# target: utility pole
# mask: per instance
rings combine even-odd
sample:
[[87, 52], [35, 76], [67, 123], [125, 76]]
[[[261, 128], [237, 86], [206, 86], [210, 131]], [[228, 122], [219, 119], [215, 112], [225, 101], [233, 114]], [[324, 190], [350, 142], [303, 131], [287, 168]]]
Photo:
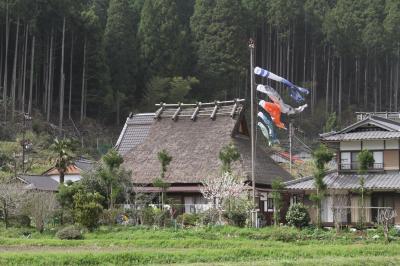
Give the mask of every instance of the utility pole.
[[25, 170], [25, 150], [27, 149], [28, 145], [28, 141], [26, 139], [26, 122], [27, 120], [31, 120], [31, 117], [27, 114], [24, 113], [23, 116], [23, 138], [21, 143], [22, 149], [22, 174], [24, 174]]
[[[254, 176], [255, 168], [255, 153], [254, 122], [254, 72], [253, 74], [254, 68], [254, 52], [255, 44], [253, 39], [250, 39], [248, 44], [250, 51], [250, 75], [251, 95], [250, 93], [251, 101], [251, 155], [251, 169], [252, 191], [252, 195], [253, 203], [256, 209], [256, 201], [255, 178], [255, 174]], [[252, 214], [253, 222], [253, 226], [257, 227], [257, 210], [255, 209]]]

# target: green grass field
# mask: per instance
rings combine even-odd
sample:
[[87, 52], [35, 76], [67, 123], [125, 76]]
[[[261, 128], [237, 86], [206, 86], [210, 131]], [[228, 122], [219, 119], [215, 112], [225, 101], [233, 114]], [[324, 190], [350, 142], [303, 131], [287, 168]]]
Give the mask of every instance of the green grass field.
[[[382, 238], [376, 239], [372, 237], [380, 232], [369, 232], [363, 235], [348, 232], [337, 235], [332, 231], [320, 231], [306, 230], [300, 231], [290, 228], [239, 229], [231, 227], [180, 229], [176, 231], [172, 229], [130, 228], [116, 227], [112, 228], [104, 227], [93, 233], [86, 233], [83, 240], [59, 240], [54, 235], [55, 231], [47, 231], [43, 234], [39, 234], [32, 229], [0, 229], [0, 265], [161, 265], [165, 264], [192, 265], [396, 265], [400, 264], [400, 241], [395, 236], [390, 244], [385, 244]], [[30, 238], [26, 237], [27, 233], [31, 233]]]

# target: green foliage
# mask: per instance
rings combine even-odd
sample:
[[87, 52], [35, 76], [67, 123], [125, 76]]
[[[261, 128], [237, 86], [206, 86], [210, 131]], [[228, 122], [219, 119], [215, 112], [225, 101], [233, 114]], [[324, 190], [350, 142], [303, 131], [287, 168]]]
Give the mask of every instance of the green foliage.
[[161, 178], [164, 178], [165, 176], [165, 172], [167, 171], [167, 167], [170, 163], [172, 160], [172, 158], [165, 149], [164, 149], [157, 153], [159, 162], [161, 163]]
[[[398, 250], [400, 246], [397, 236], [392, 232], [393, 241], [387, 246], [384, 242], [381, 230], [369, 231], [362, 240], [357, 233], [345, 231], [338, 235], [332, 230], [325, 230], [310, 228], [300, 229], [289, 227], [241, 228], [226, 226], [188, 228], [177, 230], [173, 228], [161, 229], [138, 227], [102, 227], [94, 232], [85, 233], [85, 240], [58, 240], [52, 231], [42, 235], [33, 230], [22, 228], [12, 228], [6, 231], [0, 227], [1, 243], [6, 252], [0, 253], [0, 265], [7, 265], [13, 264], [24, 265], [30, 264], [37, 265], [43, 264], [47, 265], [114, 264], [132, 265], [161, 264], [214, 264], [231, 265], [237, 263], [241, 264], [262, 265], [268, 264], [279, 265], [283, 263], [297, 265], [365, 265], [398, 264], [400, 260]], [[373, 235], [380, 235], [379, 239], [373, 240]], [[54, 252], [56, 248], [67, 252]], [[24, 235], [30, 235], [29, 239], [25, 239]]]
[[231, 164], [236, 161], [240, 159], [240, 154], [236, 146], [232, 144], [228, 144], [230, 145], [225, 146], [220, 150], [219, 154], [219, 158], [222, 163], [222, 172], [231, 172]]
[[187, 67], [190, 61], [192, 51], [190, 45], [188, 29], [181, 22], [179, 16], [184, 14], [178, 14], [178, 0], [145, 0], [141, 11], [138, 35], [141, 41], [141, 50], [143, 59], [149, 73], [153, 75], [159, 75], [163, 77], [174, 76], [179, 75], [186, 76], [189, 72]]
[[272, 196], [274, 204], [274, 214], [273, 212], [274, 223], [275, 225], [279, 225], [280, 220], [281, 216], [281, 210], [283, 202], [282, 201], [282, 192], [285, 187], [283, 183], [282, 179], [274, 179], [272, 183]]
[[328, 119], [327, 119], [325, 124], [323, 128], [323, 132], [328, 132], [335, 131], [337, 128], [337, 121], [336, 112], [332, 112], [334, 113], [329, 114]]
[[314, 185], [317, 192], [310, 194], [310, 199], [316, 203], [317, 211], [317, 226], [320, 227], [321, 225], [321, 203], [323, 198], [324, 198], [327, 187], [323, 180], [326, 174], [325, 164], [332, 160], [334, 154], [324, 145], [322, 144], [312, 153], [316, 169], [314, 173]]
[[188, 77], [184, 78], [179, 76], [173, 77], [165, 77], [155, 76], [150, 79], [146, 86], [146, 90], [147, 89], [145, 98], [146, 104], [152, 110], [154, 107], [154, 103], [165, 102], [184, 102], [191, 101], [189, 95], [193, 87], [200, 83], [196, 77]]
[[181, 224], [186, 227], [191, 226], [196, 226], [198, 223], [199, 225], [200, 217], [198, 214], [193, 213], [183, 213], [177, 217], [177, 223]]
[[197, 53], [197, 67], [200, 71], [200, 78], [205, 89], [202, 90], [202, 95], [206, 95], [209, 97], [221, 97], [225, 94], [228, 98], [233, 96], [234, 80], [244, 75], [247, 68], [245, 63], [247, 58], [245, 24], [244, 11], [240, 0], [222, 0], [212, 1], [196, 0], [194, 8], [194, 13], [191, 19], [191, 28], [194, 38], [193, 42]]
[[20, 214], [15, 217], [15, 220], [18, 226], [25, 227], [30, 227], [31, 225], [31, 220], [29, 216], [24, 214]]
[[[120, 165], [124, 162], [122, 156], [118, 154], [119, 153], [112, 148], [109, 152], [102, 157], [102, 164], [98, 167], [94, 173], [95, 176], [99, 178], [98, 183], [106, 189], [106, 200], [107, 198], [109, 208], [113, 208], [116, 199], [120, 196], [124, 199], [126, 195], [124, 194], [126, 190], [125, 188], [129, 186], [131, 181], [130, 178], [130, 174]], [[96, 180], [91, 180], [95, 181], [96, 184]]]
[[91, 231], [97, 228], [100, 216], [103, 211], [102, 205], [100, 204], [103, 198], [99, 193], [95, 192], [96, 193], [84, 192], [80, 191], [74, 195], [74, 204], [75, 218], [77, 222], [86, 227]]
[[246, 221], [248, 217], [248, 212], [247, 214], [245, 210], [243, 210], [236, 208], [234, 209], [224, 213], [224, 217], [227, 219], [229, 224], [234, 226], [243, 227], [246, 225]]
[[121, 209], [117, 209], [113, 208], [115, 209], [110, 209], [104, 210], [100, 218], [100, 224], [105, 225], [110, 225], [108, 226], [116, 225], [117, 223], [117, 219], [120, 215], [124, 213], [125, 212]]
[[72, 144], [70, 139], [64, 139], [60, 140], [57, 138], [55, 138], [51, 148], [54, 152], [56, 157], [55, 158], [55, 166], [58, 171], [60, 175], [60, 184], [64, 183], [64, 177], [65, 173], [67, 170], [68, 166], [72, 164], [74, 155], [73, 156], [72, 148]]
[[83, 236], [80, 229], [72, 225], [70, 226], [68, 226], [61, 229], [56, 233], [56, 237], [62, 240], [76, 240], [83, 239]]
[[114, 149], [110, 149], [102, 158], [102, 160], [109, 169], [112, 170], [117, 169], [123, 162], [123, 157]]
[[317, 169], [323, 170], [325, 168], [325, 164], [331, 161], [334, 155], [325, 145], [321, 144], [320, 145], [313, 153], [313, 158]]
[[129, 101], [136, 102], [135, 94], [137, 87], [139, 55], [138, 52], [138, 42], [136, 37], [136, 33], [138, 22], [138, 15], [128, 0], [111, 0], [107, 12], [107, 22], [104, 34], [104, 42], [106, 57], [106, 61], [109, 69], [111, 89], [107, 93], [108, 104], [117, 115], [117, 123], [119, 120], [120, 112], [126, 110], [121, 108], [132, 105]]
[[307, 210], [304, 205], [297, 203], [290, 206], [286, 215], [286, 219], [289, 225], [291, 225], [300, 228], [308, 226], [310, 219], [309, 214]]
[[67, 184], [60, 184], [58, 190], [58, 194], [57, 192], [56, 197], [60, 205], [63, 209], [68, 210], [66, 209], [72, 210], [74, 206], [74, 195], [80, 191], [84, 190], [84, 187], [78, 182], [73, 183], [70, 181], [68, 181]]
[[372, 165], [373, 167], [374, 161], [373, 155], [370, 151], [366, 150], [362, 150], [358, 155], [357, 157], [359, 165], [359, 172], [360, 174], [364, 174]]

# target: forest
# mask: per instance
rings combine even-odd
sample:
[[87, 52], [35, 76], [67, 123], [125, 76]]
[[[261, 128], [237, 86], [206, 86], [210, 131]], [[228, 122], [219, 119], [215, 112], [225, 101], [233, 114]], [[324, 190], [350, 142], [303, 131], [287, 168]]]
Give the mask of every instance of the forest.
[[[221, 100], [241, 97], [249, 100], [250, 81], [248, 40], [254, 38], [256, 46], [255, 63], [312, 91], [306, 100], [310, 107], [300, 116], [300, 122], [315, 135], [319, 133], [324, 120], [335, 111], [339, 122], [347, 121], [354, 111], [397, 111], [399, 103], [400, 12], [400, 1], [396, 0], [0, 0], [0, 117], [2, 125], [13, 121], [19, 113], [40, 114], [46, 121], [57, 125], [60, 133], [67, 122], [84, 123], [88, 117], [102, 124], [119, 128], [129, 112], [154, 111], [154, 104], [161, 102], [188, 102]], [[288, 92], [284, 87], [269, 83], [284, 95]], [[257, 80], [266, 83], [271, 81]]]

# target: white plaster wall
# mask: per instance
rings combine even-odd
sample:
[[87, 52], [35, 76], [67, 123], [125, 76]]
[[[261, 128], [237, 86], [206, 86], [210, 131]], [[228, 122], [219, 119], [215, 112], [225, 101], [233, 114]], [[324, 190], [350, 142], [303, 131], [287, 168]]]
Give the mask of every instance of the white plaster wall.
[[343, 151], [354, 151], [361, 150], [361, 141], [343, 141], [341, 142], [340, 143], [340, 150]]

